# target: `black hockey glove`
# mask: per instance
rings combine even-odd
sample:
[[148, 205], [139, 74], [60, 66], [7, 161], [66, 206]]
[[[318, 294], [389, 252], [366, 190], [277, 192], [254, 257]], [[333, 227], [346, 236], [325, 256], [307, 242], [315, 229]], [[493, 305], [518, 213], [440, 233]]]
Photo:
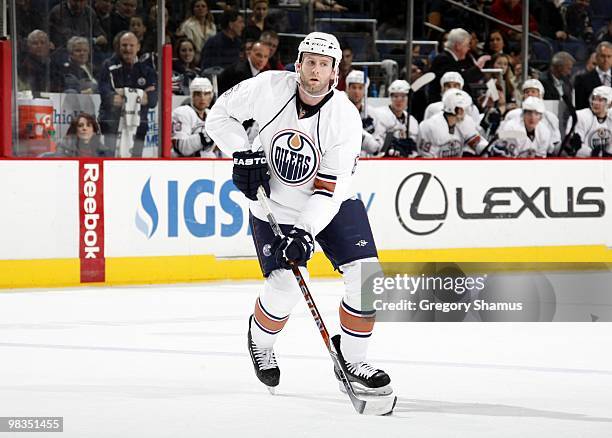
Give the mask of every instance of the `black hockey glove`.
[[580, 135], [576, 133], [574, 133], [571, 137], [569, 141], [569, 149], [570, 149], [569, 153], [573, 156], [575, 156], [579, 149], [581, 149], [582, 145], [582, 141]]
[[364, 119], [362, 119], [362, 126], [365, 131], [371, 134], [373, 133], [375, 129], [374, 122], [372, 117], [368, 117]]
[[489, 156], [496, 157], [509, 157], [510, 155], [508, 151], [507, 144], [505, 141], [497, 141], [493, 143], [493, 144], [489, 149], [488, 154], [489, 152]]
[[416, 151], [416, 144], [413, 139], [409, 138], [403, 139], [393, 139], [385, 155], [385, 156], [396, 157], [409, 157], [412, 153]]
[[202, 150], [206, 151], [211, 150], [214, 145], [214, 141], [211, 139], [205, 134], [201, 132], [199, 134], [202, 147]]
[[314, 242], [312, 236], [304, 230], [294, 227], [287, 235], [282, 238], [276, 238], [272, 245], [271, 249], [279, 266], [284, 269], [291, 269], [290, 261], [300, 266], [304, 264], [312, 257], [314, 249]]
[[269, 185], [270, 175], [265, 155], [263, 151], [254, 152], [250, 151], [240, 151], [233, 154], [233, 172], [232, 179], [235, 186], [249, 199], [254, 201], [257, 200], [257, 191], [259, 186], [263, 186], [268, 196], [270, 195], [270, 187]]

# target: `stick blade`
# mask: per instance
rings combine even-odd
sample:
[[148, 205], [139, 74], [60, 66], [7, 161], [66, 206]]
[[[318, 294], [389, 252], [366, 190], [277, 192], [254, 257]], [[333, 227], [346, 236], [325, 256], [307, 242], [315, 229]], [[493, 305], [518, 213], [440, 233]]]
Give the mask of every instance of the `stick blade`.
[[367, 400], [361, 400], [364, 404], [363, 409], [360, 413], [364, 415], [372, 415], [377, 416], [388, 415], [392, 414], [394, 408], [397, 402], [397, 397], [393, 396], [389, 397], [378, 397], [378, 399]]
[[427, 72], [414, 81], [413, 82], [410, 86], [410, 89], [414, 92], [418, 91], [419, 89], [428, 84], [434, 80], [436, 76], [435, 73], [431, 72]]

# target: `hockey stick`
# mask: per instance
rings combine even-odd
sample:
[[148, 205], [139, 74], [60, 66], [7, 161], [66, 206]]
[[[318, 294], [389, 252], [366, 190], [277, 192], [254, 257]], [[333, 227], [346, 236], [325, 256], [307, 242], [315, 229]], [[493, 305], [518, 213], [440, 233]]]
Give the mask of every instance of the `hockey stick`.
[[[409, 138], [410, 134], [409, 127], [410, 129], [410, 119], [412, 107], [412, 100], [414, 93], [420, 89], [434, 80], [436, 76], [434, 72], [427, 72], [415, 80], [410, 86], [408, 97], [407, 117], [406, 124], [406, 137]], [[406, 67], [410, 68], [411, 66]]]
[[[341, 353], [332, 342], [327, 329], [319, 312], [306, 283], [297, 265], [292, 262], [291, 269], [318, 328], [336, 369], [340, 370], [340, 375], [342, 383], [356, 411], [361, 414], [370, 415], [386, 415], [392, 413], [394, 407], [397, 401], [397, 397], [382, 397], [373, 400], [360, 398], [355, 392], [350, 382], [347, 377], [347, 370], [344, 361], [341, 357]], [[264, 211], [275, 236], [283, 237], [282, 231], [269, 206], [265, 190], [260, 186], [258, 190], [257, 197], [260, 204]]]
[[570, 156], [569, 150], [570, 152], [569, 144], [572, 137], [574, 135], [577, 122], [577, 115], [576, 110], [574, 106], [571, 101], [571, 97], [566, 94], [563, 94], [562, 99], [565, 104], [568, 108], [572, 121], [572, 125], [570, 131], [566, 135], [561, 143], [557, 156], [560, 156], [563, 151], [566, 151]]

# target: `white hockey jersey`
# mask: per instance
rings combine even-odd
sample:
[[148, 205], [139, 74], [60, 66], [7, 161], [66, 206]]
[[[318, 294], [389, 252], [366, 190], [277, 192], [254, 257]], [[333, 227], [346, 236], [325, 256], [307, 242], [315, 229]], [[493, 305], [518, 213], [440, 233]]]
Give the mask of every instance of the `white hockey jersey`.
[[417, 145], [418, 156], [432, 158], [462, 157], [464, 149], [484, 147], [487, 144], [481, 138], [477, 130], [476, 124], [471, 117], [465, 117], [463, 121], [457, 124], [451, 129], [448, 124], [443, 112], [439, 112], [430, 118], [423, 121], [419, 126]]
[[[266, 71], [227, 90], [217, 101], [211, 110], [208, 120], [207, 129], [210, 135], [223, 152], [230, 156], [237, 150], [264, 150], [271, 172], [271, 207], [279, 223], [293, 224], [315, 235], [328, 225], [338, 211], [342, 202], [354, 196], [352, 178], [360, 154], [362, 126], [358, 111], [343, 92], [333, 91], [330, 99], [322, 105], [314, 115], [299, 119], [296, 106], [297, 74], [286, 71]], [[252, 118], [259, 124], [259, 133], [251, 147], [241, 122]], [[250, 202], [250, 210], [255, 217], [266, 221], [265, 215], [257, 202]], [[334, 189], [315, 188], [315, 180], [326, 182], [325, 186]]]
[[[202, 119], [191, 105], [182, 105], [173, 110], [172, 115], [172, 137], [174, 148], [179, 152], [181, 156], [192, 156], [198, 152], [200, 157], [215, 158], [218, 156], [214, 151], [214, 142], [209, 136], [206, 131], [206, 119], [209, 113], [210, 109], [205, 109], [206, 118]], [[200, 133], [204, 134], [207, 140], [205, 145], [202, 144]], [[174, 150], [172, 151], [175, 156], [180, 155]]]
[[541, 120], [536, 126], [534, 139], [529, 138], [522, 118], [514, 118], [504, 122], [499, 128], [498, 133], [507, 132], [521, 132], [520, 138], [505, 138], [496, 142], [504, 149], [509, 157], [519, 158], [545, 157], [554, 151], [553, 141], [554, 135], [549, 126]]
[[369, 107], [365, 110], [362, 104], [361, 110], [359, 111], [362, 122], [363, 131], [362, 132], [362, 141], [361, 156], [372, 156], [377, 154], [383, 146], [383, 142], [381, 141], [380, 137], [375, 135], [375, 131], [378, 124], [378, 114], [375, 108]]
[[[575, 133], [579, 134], [582, 140], [582, 147], [578, 151], [576, 157], [591, 157], [595, 149], [596, 155], [600, 157], [602, 150], [607, 155], [612, 155], [612, 112], [608, 112], [608, 116], [604, 120], [600, 121], [593, 113], [590, 108], [586, 108], [577, 111], [577, 120]], [[568, 123], [567, 132], [571, 131], [571, 123]]]
[[[429, 119], [434, 115], [443, 111], [443, 103], [440, 101], [437, 102], [434, 102], [428, 105], [425, 111], [423, 120]], [[467, 108], [466, 115], [470, 116], [477, 125], [479, 125], [481, 121], [482, 116], [477, 107], [473, 104]]]
[[[540, 123], [548, 124], [548, 129], [552, 132], [553, 136], [553, 147], [548, 151], [551, 152], [556, 151], [560, 145], [561, 141], [561, 134], [559, 126], [559, 119], [553, 112], [546, 110], [542, 115], [542, 119]], [[507, 113], [504, 117], [504, 122], [512, 120], [520, 120], [522, 117], [522, 108], [515, 108]], [[503, 122], [500, 128], [503, 126]]]
[[[384, 144], [387, 134], [391, 133], [394, 138], [399, 139], [404, 139], [407, 137], [406, 132], [406, 122], [407, 112], [403, 111], [402, 116], [399, 118], [395, 115], [388, 105], [383, 107], [379, 107], [374, 110], [378, 118], [374, 134], [374, 136], [381, 146]], [[418, 121], [410, 114], [410, 138], [416, 142], [418, 134]]]

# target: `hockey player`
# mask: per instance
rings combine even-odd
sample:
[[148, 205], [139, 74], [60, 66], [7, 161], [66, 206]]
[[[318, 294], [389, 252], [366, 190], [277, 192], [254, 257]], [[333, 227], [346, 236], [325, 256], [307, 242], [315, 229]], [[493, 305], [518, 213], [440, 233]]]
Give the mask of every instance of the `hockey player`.
[[[607, 157], [612, 156], [612, 88], [608, 86], [597, 86], [592, 92], [590, 96], [590, 107], [583, 109], [577, 111], [577, 120], [575, 132], [570, 141], [570, 145], [573, 154], [579, 157], [598, 157], [602, 156]], [[570, 124], [568, 124], [567, 131], [571, 130]]]
[[486, 142], [482, 139], [472, 118], [465, 115], [472, 102], [471, 97], [465, 92], [459, 89], [451, 88], [444, 95], [442, 101], [444, 110], [421, 122], [419, 129], [419, 135], [417, 143], [418, 156], [432, 158], [441, 158], [462, 157], [466, 148], [476, 153], [480, 153], [486, 146]]
[[[464, 83], [463, 77], [458, 72], [450, 71], [444, 74], [440, 80], [441, 90], [442, 90], [441, 97], [442, 97], [448, 89], [463, 89]], [[443, 105], [442, 101], [430, 103], [425, 111], [423, 120], [429, 119], [429, 118], [438, 113], [443, 111]], [[468, 107], [466, 115], [470, 116], [477, 125], [480, 123], [481, 115], [476, 106], [473, 103]]]
[[[398, 79], [392, 82], [388, 89], [389, 94], [391, 101], [390, 105], [377, 109], [378, 119], [374, 135], [376, 139], [382, 146], [382, 152], [386, 155], [407, 157], [415, 154], [415, 144], [418, 133], [418, 121], [411, 115], [409, 116], [407, 112], [408, 98], [410, 87], [407, 81]], [[411, 118], [409, 124], [410, 130], [409, 136], [406, 133], [406, 128], [408, 116]]]
[[362, 142], [361, 155], [364, 156], [374, 155], [378, 153], [382, 147], [382, 143], [378, 138], [373, 136], [377, 120], [376, 112], [370, 108], [366, 108], [364, 101], [364, 97], [367, 91], [369, 84], [369, 80], [366, 80], [364, 72], [357, 70], [352, 70], [346, 77], [345, 81], [346, 85], [346, 92], [349, 99], [356, 107], [360, 113], [363, 128], [362, 137]]
[[[542, 121], [545, 110], [544, 102], [539, 98], [531, 96], [526, 98], [522, 104], [522, 115], [519, 119], [514, 118], [502, 124], [499, 130], [500, 139], [494, 142], [489, 151], [489, 155], [516, 158], [531, 158], [538, 157], [543, 158], [554, 151], [553, 142], [554, 134], [548, 125]], [[514, 137], [507, 133], [517, 133]]]
[[[561, 136], [558, 117], [552, 111], [545, 110], [542, 117], [542, 123], [546, 125], [553, 134], [553, 150], [557, 151], [560, 146], [561, 140]], [[528, 79], [522, 84], [523, 100], [524, 100], [531, 96], [536, 97], [540, 99], [544, 99], [544, 88], [541, 82], [536, 79]], [[520, 119], [522, 116], [522, 108], [516, 108], [505, 114], [504, 123], [514, 119]]]
[[173, 151], [177, 156], [186, 157], [217, 157], [214, 151], [214, 143], [206, 132], [205, 126], [207, 117], [209, 113], [209, 107], [213, 97], [213, 87], [211, 82], [206, 78], [198, 78], [193, 79], [190, 86], [191, 103], [180, 106], [172, 111], [172, 139]]
[[[391, 394], [389, 375], [366, 362], [367, 347], [374, 324], [374, 311], [361, 308], [360, 270], [363, 262], [378, 263], [377, 252], [364, 205], [353, 193], [352, 180], [360, 152], [362, 126], [358, 112], [343, 92], [335, 90], [342, 53], [337, 39], [331, 34], [315, 32], [308, 35], [299, 45], [295, 73], [284, 71], [266, 71], [233, 87], [221, 96], [211, 111], [207, 128], [215, 143], [234, 159], [233, 182], [250, 200], [250, 223], [257, 254], [265, 280], [249, 321], [248, 346], [257, 377], [268, 387], [278, 386], [280, 374], [273, 347], [293, 308], [302, 296], [290, 268], [296, 263], [307, 280], [306, 262], [312, 257], [315, 239], [332, 263], [343, 275], [346, 291], [339, 308], [342, 333], [333, 337], [332, 341], [348, 368], [348, 377], [356, 387], [379, 394]], [[269, 193], [271, 207], [283, 231], [285, 238], [275, 238], [262, 208], [256, 201], [256, 192], [260, 185]], [[255, 142], [250, 146], [241, 122], [253, 118], [261, 128]]]

